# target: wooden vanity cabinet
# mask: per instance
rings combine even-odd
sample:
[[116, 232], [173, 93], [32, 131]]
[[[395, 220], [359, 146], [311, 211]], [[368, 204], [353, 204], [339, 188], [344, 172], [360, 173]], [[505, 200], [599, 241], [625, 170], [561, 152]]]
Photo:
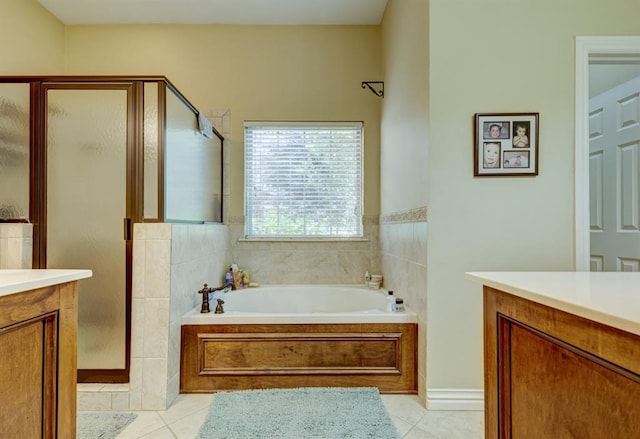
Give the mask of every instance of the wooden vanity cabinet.
[[77, 304], [77, 281], [72, 281], [7, 295], [0, 296], [0, 436], [4, 438], [51, 438], [68, 439], [76, 437]]
[[640, 437], [640, 336], [519, 297], [484, 285], [485, 409], [485, 439], [506, 438], [523, 439], [562, 438], [595, 439]]

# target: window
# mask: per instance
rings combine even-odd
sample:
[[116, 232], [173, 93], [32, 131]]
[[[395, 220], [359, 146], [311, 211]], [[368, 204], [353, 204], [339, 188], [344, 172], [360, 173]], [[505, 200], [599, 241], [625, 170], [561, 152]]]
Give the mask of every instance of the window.
[[246, 219], [245, 232], [247, 238], [362, 238], [362, 161], [363, 123], [298, 123], [246, 122], [245, 127], [245, 204]]

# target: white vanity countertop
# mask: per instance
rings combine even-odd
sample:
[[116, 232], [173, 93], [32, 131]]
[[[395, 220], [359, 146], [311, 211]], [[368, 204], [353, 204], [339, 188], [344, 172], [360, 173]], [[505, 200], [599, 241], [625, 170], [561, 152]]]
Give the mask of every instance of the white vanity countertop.
[[640, 272], [602, 272], [594, 273], [586, 272], [467, 272], [466, 278], [514, 295], [635, 334], [640, 336]]
[[0, 296], [3, 296], [39, 288], [77, 280], [92, 277], [92, 270], [50, 269], [5, 269], [0, 271]]

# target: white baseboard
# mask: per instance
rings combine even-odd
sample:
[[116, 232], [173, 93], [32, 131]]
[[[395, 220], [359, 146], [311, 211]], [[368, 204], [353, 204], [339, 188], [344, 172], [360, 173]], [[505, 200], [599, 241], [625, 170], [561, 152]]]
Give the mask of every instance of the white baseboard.
[[465, 410], [484, 411], [484, 391], [481, 389], [427, 389], [427, 410]]

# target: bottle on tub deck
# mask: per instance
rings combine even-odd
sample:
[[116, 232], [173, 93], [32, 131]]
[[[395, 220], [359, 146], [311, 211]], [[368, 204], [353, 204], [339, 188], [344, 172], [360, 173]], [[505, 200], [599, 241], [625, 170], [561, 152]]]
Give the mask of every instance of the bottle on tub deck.
[[368, 286], [368, 284], [371, 279], [371, 277], [368, 271], [369, 270], [367, 270], [364, 277], [365, 282], [365, 286]]
[[226, 285], [234, 283], [233, 282], [233, 276], [231, 268], [225, 275], [225, 283]]
[[395, 307], [396, 299], [392, 290], [389, 290], [386, 299], [387, 303], [386, 304], [386, 311], [389, 312], [393, 312], [395, 311]]

